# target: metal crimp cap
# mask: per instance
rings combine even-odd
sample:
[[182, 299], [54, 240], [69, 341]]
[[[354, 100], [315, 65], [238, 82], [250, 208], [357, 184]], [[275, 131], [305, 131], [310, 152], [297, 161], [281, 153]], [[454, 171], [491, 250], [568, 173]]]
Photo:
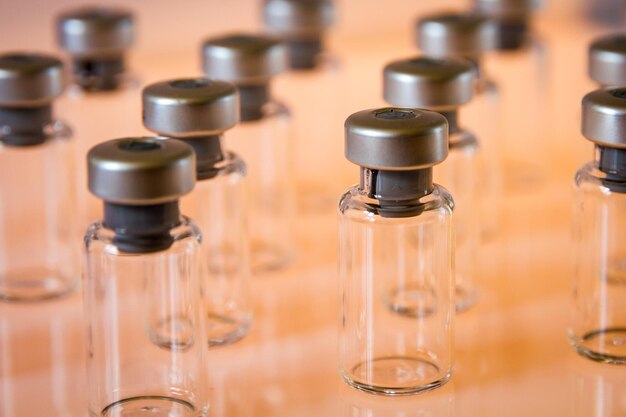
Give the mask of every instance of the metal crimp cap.
[[298, 38], [319, 35], [334, 23], [335, 17], [335, 8], [332, 0], [266, 0], [263, 9], [263, 16], [265, 24], [272, 33], [290, 38]]
[[436, 58], [421, 56], [419, 57], [391, 62], [384, 68], [383, 83], [383, 94], [386, 101], [391, 104], [396, 106], [442, 110], [453, 109], [470, 101], [473, 95], [476, 71], [473, 65], [468, 61], [457, 58]]
[[137, 205], [159, 204], [176, 200], [191, 191], [195, 184], [195, 155], [193, 149], [181, 141], [173, 139], [161, 139], [149, 137], [136, 137], [111, 140], [95, 145], [88, 153], [88, 187], [90, 192], [108, 202], [120, 204]]
[[487, 50], [495, 49], [497, 40], [495, 24], [484, 15], [473, 13], [446, 13], [429, 16], [419, 19], [417, 23], [417, 45], [426, 55], [437, 56], [457, 55], [466, 56], [476, 56]]
[[361, 111], [350, 115], [345, 123], [345, 155], [348, 160], [358, 165], [366, 168], [384, 170], [411, 170], [431, 167], [445, 160], [448, 154], [448, 124], [446, 118], [439, 113], [423, 110], [399, 108], [381, 108]]
[[160, 82], [152, 84], [144, 88], [142, 93], [143, 105], [143, 123], [146, 128], [161, 135], [184, 138], [206, 136], [219, 134], [235, 126], [239, 119], [239, 96], [235, 85], [225, 81], [211, 80], [204, 78], [187, 78]]
[[540, 0], [474, 0], [474, 9], [479, 12], [494, 18], [502, 18], [504, 19], [525, 17], [531, 15], [533, 11], [539, 8], [540, 4]]
[[62, 61], [49, 55], [25, 53], [9, 53], [0, 55], [0, 106], [15, 107], [34, 107], [47, 104], [63, 92], [65, 81]]
[[587, 94], [582, 101], [582, 132], [585, 137], [596, 144], [603, 146], [617, 148], [626, 148], [626, 88], [614, 88], [612, 89], [599, 89]]
[[241, 85], [264, 84], [272, 77], [288, 69], [288, 54], [286, 46], [277, 39], [271, 37], [259, 35], [235, 34], [227, 36], [210, 39], [203, 43], [203, 65], [205, 74], [209, 77], [228, 81]]
[[134, 18], [132, 13], [123, 9], [106, 7], [84, 7], [64, 12], [57, 17], [57, 38], [59, 45], [71, 55], [83, 57], [97, 57], [119, 55], [133, 44], [134, 38]]
[[590, 46], [588, 52], [588, 69], [589, 77], [596, 82], [602, 85], [622, 85], [626, 84], [626, 33], [620, 34], [613, 34], [596, 39]]

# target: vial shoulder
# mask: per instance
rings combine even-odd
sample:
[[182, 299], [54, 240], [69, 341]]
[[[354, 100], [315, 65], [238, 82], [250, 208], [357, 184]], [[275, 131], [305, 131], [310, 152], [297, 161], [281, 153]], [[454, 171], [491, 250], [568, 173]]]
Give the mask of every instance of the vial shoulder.
[[247, 174], [247, 166], [244, 160], [236, 153], [232, 151], [225, 151], [223, 160], [218, 162], [215, 166], [217, 169], [217, 176], [228, 176], [235, 177], [233, 176], [245, 177]]
[[450, 152], [460, 152], [473, 154], [479, 151], [480, 145], [479, 141], [475, 134], [465, 129], [460, 129], [460, 130], [449, 135], [449, 148]]
[[595, 162], [592, 161], [585, 164], [578, 169], [574, 177], [574, 185], [576, 188], [585, 189], [600, 187], [602, 186], [602, 180], [606, 178], [606, 174], [599, 170]]
[[291, 119], [291, 113], [289, 107], [285, 103], [277, 99], [273, 99], [262, 106], [263, 119]]

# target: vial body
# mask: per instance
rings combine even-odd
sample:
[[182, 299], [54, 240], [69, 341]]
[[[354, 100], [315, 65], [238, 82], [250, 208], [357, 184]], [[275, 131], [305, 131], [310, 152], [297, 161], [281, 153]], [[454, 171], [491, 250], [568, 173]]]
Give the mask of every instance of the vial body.
[[479, 196], [484, 196], [479, 191], [478, 184], [481, 155], [478, 142], [475, 136], [465, 131], [460, 131], [449, 134], [449, 153], [445, 163], [441, 164], [434, 168], [435, 179], [437, 183], [446, 184], [447, 188], [454, 197], [455, 207], [454, 223], [455, 239], [455, 306], [457, 312], [465, 311], [475, 303], [477, 295], [475, 282], [476, 278], [478, 251], [480, 240]]
[[481, 234], [485, 237], [490, 238], [496, 235], [501, 222], [501, 213], [500, 206], [503, 189], [503, 167], [504, 159], [502, 155], [504, 148], [504, 144], [502, 140], [501, 105], [500, 91], [497, 84], [490, 79], [481, 74], [477, 81], [476, 93], [473, 100], [467, 105], [464, 112], [468, 127], [480, 140], [482, 156], [479, 163], [479, 169], [483, 192], [479, 209], [480, 213]]
[[575, 179], [575, 191], [576, 199], [574, 221], [574, 278], [573, 287], [574, 309], [569, 334], [571, 344], [579, 354], [599, 362], [626, 364], [626, 289], [626, 203], [626, 178], [616, 181], [599, 169], [597, 162], [590, 162], [582, 167], [577, 173]]
[[44, 127], [41, 143], [27, 146], [11, 146], [3, 143], [3, 136], [9, 138], [11, 134], [10, 128], [4, 127], [0, 133], [0, 300], [11, 301], [36, 301], [58, 297], [68, 293], [77, 285], [79, 276], [77, 251], [78, 251], [76, 223], [74, 217], [75, 198], [73, 160], [73, 143], [70, 130], [63, 122], [55, 121]]
[[245, 193], [246, 164], [236, 155], [227, 151], [223, 160], [215, 164], [215, 177], [197, 181], [195, 188], [191, 194], [182, 199], [183, 210], [195, 220], [203, 232], [202, 274], [206, 290], [203, 295], [209, 346], [226, 345], [237, 341], [247, 334], [252, 320], [252, 309], [249, 297], [249, 276], [250, 272]]
[[407, 217], [386, 216], [382, 214], [380, 201], [371, 197], [359, 186], [353, 186], [342, 197], [339, 207], [340, 249], [340, 295], [342, 299], [339, 338], [339, 369], [345, 381], [360, 390], [378, 394], [399, 395], [433, 389], [443, 384], [450, 378], [452, 365], [451, 344], [453, 311], [453, 267], [452, 196], [444, 189], [436, 184], [430, 193], [420, 198], [409, 207], [412, 214]]
[[260, 273], [278, 269], [289, 264], [294, 255], [294, 248], [292, 232], [294, 207], [294, 178], [292, 166], [293, 144], [291, 133], [291, 120], [288, 108], [277, 102], [268, 102], [261, 109], [262, 117], [256, 120], [242, 122], [234, 129], [225, 135], [226, 148], [234, 150], [245, 162], [247, 174], [247, 182], [248, 230], [250, 239], [250, 248], [251, 268], [254, 273]]
[[208, 406], [205, 378], [205, 333], [199, 270], [200, 242], [200, 230], [186, 218], [180, 217], [180, 224], [169, 231], [173, 242], [168, 249], [146, 253], [130, 253], [121, 251], [114, 241], [115, 232], [98, 223], [92, 224], [85, 235], [86, 269], [84, 288], [84, 300], [86, 311], [88, 350], [89, 416], [111, 416], [134, 415], [201, 417], [206, 415]]

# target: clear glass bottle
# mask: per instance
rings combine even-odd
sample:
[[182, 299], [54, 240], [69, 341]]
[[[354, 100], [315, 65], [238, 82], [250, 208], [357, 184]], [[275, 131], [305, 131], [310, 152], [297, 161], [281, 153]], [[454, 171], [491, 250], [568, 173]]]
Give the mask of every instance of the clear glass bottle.
[[442, 115], [428, 111], [392, 108], [356, 112], [346, 120], [346, 158], [361, 167], [361, 183], [349, 188], [339, 202], [339, 221], [340, 243], [339, 263], [341, 304], [339, 340], [339, 368], [344, 381], [357, 389], [376, 394], [400, 395], [438, 388], [450, 378], [452, 367], [452, 323], [454, 314], [453, 291], [454, 241], [452, 223], [453, 200], [448, 191], [432, 182], [432, 167], [445, 159], [448, 153], [447, 121]]
[[248, 176], [248, 221], [252, 271], [258, 273], [280, 269], [289, 264], [294, 255], [293, 228], [294, 194], [293, 181], [293, 146], [290, 115], [287, 107], [271, 98], [270, 80], [287, 68], [287, 48], [276, 39], [265, 36], [244, 34], [235, 34], [206, 40], [202, 47], [204, 72], [208, 77], [232, 82], [237, 86], [240, 96], [240, 123], [225, 136], [227, 148], [235, 151], [245, 160]]
[[73, 219], [75, 192], [73, 185], [73, 143], [70, 129], [63, 123], [54, 119], [52, 109], [53, 100], [63, 91], [63, 67], [61, 61], [51, 56], [35, 54], [11, 53], [0, 56], [0, 301], [37, 301], [61, 296], [73, 290], [79, 279], [75, 223]]
[[471, 62], [456, 58], [436, 58], [421, 56], [408, 59], [394, 61], [385, 66], [383, 96], [390, 105], [414, 108], [422, 108], [438, 112], [446, 117], [449, 127], [449, 153], [445, 162], [434, 169], [435, 182], [445, 184], [454, 196], [455, 204], [454, 224], [456, 237], [455, 254], [456, 258], [455, 303], [457, 311], [464, 311], [473, 305], [476, 299], [475, 283], [477, 266], [478, 250], [480, 241], [479, 186], [485, 181], [480, 176], [480, 162], [479, 143], [475, 136], [461, 127], [458, 120], [458, 111], [460, 106], [468, 103], [474, 94], [475, 70]]
[[[535, 0], [473, 0], [473, 10], [490, 18], [494, 29], [495, 42], [494, 52], [488, 56], [488, 65], [502, 92], [501, 111], [504, 143], [503, 150], [507, 167], [505, 171], [506, 188], [515, 188], [516, 192], [533, 189], [547, 180], [549, 175], [550, 160], [554, 157], [555, 148], [551, 146], [549, 118], [551, 84], [550, 79], [548, 49], [533, 26], [534, 14], [539, 2]], [[534, 150], [539, 148], [545, 149], [539, 156]]]
[[188, 218], [180, 215], [178, 198], [191, 191], [194, 185], [195, 167], [193, 150], [181, 141], [153, 138], [128, 138], [104, 142], [91, 149], [88, 155], [89, 189], [104, 201], [104, 219], [90, 226], [85, 237], [86, 261], [84, 296], [88, 351], [89, 416], [112, 416], [133, 415], [203, 417], [207, 414], [206, 360], [205, 330], [201, 294], [204, 289], [199, 272], [201, 232]]
[[[342, 156], [343, 119], [351, 107], [346, 101], [350, 96], [340, 60], [332, 53], [328, 40], [328, 34], [336, 19], [336, 8], [333, 0], [263, 0], [263, 18], [267, 31], [281, 39], [289, 49], [289, 72], [277, 79], [275, 88], [285, 100], [293, 115], [294, 157], [298, 186], [306, 192], [298, 193], [298, 209], [309, 215], [334, 215], [336, 196], [343, 191], [342, 185], [353, 177], [352, 167]], [[320, 164], [324, 164], [328, 176], [318, 175]], [[323, 118], [324, 123], [318, 123], [319, 117]], [[331, 177], [337, 181], [327, 181]]]
[[495, 36], [495, 26], [484, 16], [471, 13], [443, 13], [420, 18], [417, 23], [417, 45], [427, 55], [435, 57], [461, 57], [474, 63], [477, 75], [474, 98], [464, 111], [469, 129], [481, 139], [482, 161], [481, 171], [484, 182], [481, 188], [486, 191], [481, 195], [480, 206], [481, 231], [484, 237], [490, 238], [497, 234], [502, 215], [500, 208], [503, 188], [503, 153], [504, 147], [501, 122], [502, 106], [498, 85], [486, 74], [482, 61], [484, 52], [494, 48]]
[[574, 278], [573, 287], [574, 309], [569, 334], [571, 343], [578, 353], [593, 360], [607, 363], [626, 364], [626, 272], [626, 137], [624, 133], [626, 116], [626, 88], [597, 90], [586, 95], [583, 101], [583, 135], [595, 144], [595, 159], [580, 169], [575, 175], [575, 190], [576, 196], [574, 226]]
[[93, 146], [107, 138], [124, 136], [131, 132], [141, 131], [140, 108], [137, 104], [137, 97], [140, 93], [138, 78], [128, 70], [127, 55], [134, 42], [135, 32], [135, 19], [133, 13], [123, 8], [104, 6], [82, 6], [64, 10], [56, 17], [55, 32], [57, 43], [68, 55], [71, 65], [72, 82], [60, 102], [62, 112], [70, 117], [77, 141], [76, 149], [78, 197], [82, 230], [100, 217], [101, 207], [100, 201], [87, 191], [87, 175], [84, 162], [87, 151]]
[[208, 290], [203, 293], [209, 346], [225, 345], [238, 341], [247, 334], [252, 320], [252, 310], [249, 291], [250, 270], [246, 202], [246, 165], [236, 154], [224, 150], [222, 146], [222, 134], [235, 125], [239, 118], [239, 101], [236, 87], [231, 83], [200, 78], [160, 81], [143, 89], [143, 121], [146, 128], [166, 137], [178, 138], [194, 148], [197, 162], [196, 173], [197, 183], [194, 191], [182, 201], [184, 211], [197, 221], [203, 232], [203, 248], [202, 274]]

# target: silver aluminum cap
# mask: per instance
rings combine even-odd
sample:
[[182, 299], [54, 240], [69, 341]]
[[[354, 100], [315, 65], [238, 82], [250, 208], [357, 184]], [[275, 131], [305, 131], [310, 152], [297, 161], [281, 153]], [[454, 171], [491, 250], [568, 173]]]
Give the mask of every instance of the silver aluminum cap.
[[137, 137], [111, 140], [95, 145], [88, 153], [88, 187], [90, 192], [108, 202], [120, 204], [139, 205], [159, 204], [176, 200], [193, 189], [196, 175], [194, 150], [188, 145], [175, 139], [161, 139], [149, 137]]
[[219, 134], [235, 126], [239, 119], [239, 96], [235, 85], [225, 81], [211, 80], [204, 78], [185, 78], [154, 83], [144, 88], [142, 93], [143, 105], [143, 124], [149, 130], [165, 136], [186, 138], [206, 136]]
[[474, 0], [474, 9], [479, 12], [494, 18], [502, 18], [506, 19], [511, 18], [523, 18], [531, 15], [533, 11], [539, 8], [540, 2], [539, 0]]
[[418, 20], [417, 25], [417, 45], [426, 55], [439, 56], [457, 55], [469, 57], [477, 56], [484, 52], [495, 48], [497, 39], [496, 34], [496, 25], [483, 15], [474, 13], [444, 13], [425, 17]]
[[62, 93], [64, 88], [64, 74], [62, 61], [49, 55], [25, 53], [8, 53], [0, 55], [0, 106], [15, 107], [34, 107], [47, 104]]
[[602, 146], [618, 148], [626, 148], [626, 88], [614, 88], [612, 89], [599, 89], [587, 94], [582, 101], [582, 133], [586, 138], [595, 143]]
[[588, 69], [589, 77], [596, 82], [604, 86], [615, 85], [626, 85], [626, 33], [620, 34], [613, 34], [596, 39], [590, 46], [588, 52]]
[[60, 46], [72, 55], [82, 57], [100, 57], [120, 54], [134, 43], [134, 18], [132, 13], [124, 9], [105, 7], [83, 7], [64, 12], [57, 17], [57, 39]]
[[445, 160], [448, 154], [448, 124], [446, 119], [443, 115], [431, 111], [390, 107], [360, 111], [349, 116], [345, 123], [345, 155], [348, 160], [362, 167], [383, 170], [411, 170], [431, 167]]
[[207, 77], [229, 81], [239, 85], [264, 84], [272, 77], [288, 69], [288, 54], [286, 46], [277, 39], [268, 36], [241, 34], [234, 34], [210, 39], [204, 42], [202, 50], [204, 72]]
[[263, 16], [266, 27], [273, 33], [282, 37], [291, 38], [306, 38], [310, 36], [318, 36], [334, 23], [335, 17], [335, 8], [332, 0], [265, 0], [263, 8]]
[[473, 65], [468, 61], [458, 58], [436, 58], [423, 56], [391, 62], [384, 68], [383, 83], [383, 94], [386, 101], [395, 106], [441, 110], [453, 109], [470, 101], [473, 95], [476, 71]]

